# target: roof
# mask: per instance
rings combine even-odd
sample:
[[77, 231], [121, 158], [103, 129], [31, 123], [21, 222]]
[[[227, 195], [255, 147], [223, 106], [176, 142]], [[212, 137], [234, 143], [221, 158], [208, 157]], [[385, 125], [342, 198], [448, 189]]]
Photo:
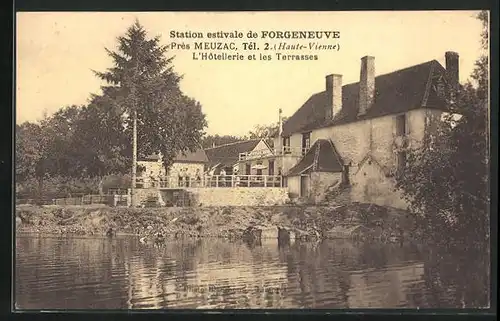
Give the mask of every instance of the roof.
[[[182, 152], [179, 152], [174, 160], [174, 162], [197, 163], [207, 163], [208, 159], [206, 154], [204, 150], [200, 147], [194, 152], [187, 151], [184, 155]], [[160, 160], [160, 158], [159, 154], [154, 154], [140, 159], [142, 160], [140, 161], [156, 161]]]
[[224, 164], [222, 165], [230, 166], [237, 162], [238, 162], [240, 153], [244, 153], [252, 151], [258, 144], [262, 139], [254, 139], [248, 140], [235, 142], [214, 147], [205, 149], [205, 152], [208, 158], [209, 164], [211, 167], [219, 163]]
[[282, 136], [288, 136], [294, 133], [308, 131], [314, 129], [353, 122], [365, 119], [369, 119], [386, 115], [399, 113], [423, 107], [432, 108], [442, 108], [446, 106], [444, 99], [438, 95], [438, 82], [444, 78], [445, 70], [438, 61], [434, 60], [375, 77], [375, 102], [364, 115], [358, 117], [359, 82], [342, 86], [342, 108], [333, 119], [325, 119], [324, 111], [327, 106], [327, 97], [325, 91], [312, 95], [283, 125]]
[[201, 147], [194, 152], [190, 152], [188, 151], [185, 155], [182, 153], [178, 153], [178, 154], [175, 159], [176, 162], [191, 162], [204, 163], [208, 163], [208, 158], [205, 152]]
[[286, 176], [295, 176], [300, 175], [306, 172], [343, 172], [343, 162], [332, 141], [325, 139], [318, 139], [312, 147], [308, 151], [300, 161], [300, 162], [290, 169]]

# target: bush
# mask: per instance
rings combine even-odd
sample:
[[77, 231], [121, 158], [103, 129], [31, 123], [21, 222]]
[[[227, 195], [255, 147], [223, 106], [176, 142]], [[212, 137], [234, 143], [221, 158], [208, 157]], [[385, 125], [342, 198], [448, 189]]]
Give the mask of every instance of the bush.
[[201, 220], [193, 214], [188, 214], [179, 218], [178, 222], [188, 225], [195, 225]]

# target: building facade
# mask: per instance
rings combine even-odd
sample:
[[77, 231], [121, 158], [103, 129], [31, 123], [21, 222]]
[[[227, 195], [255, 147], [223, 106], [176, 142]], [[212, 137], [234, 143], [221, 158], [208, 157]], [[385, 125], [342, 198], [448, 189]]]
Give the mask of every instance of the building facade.
[[204, 174], [205, 165], [208, 164], [208, 159], [203, 149], [199, 148], [194, 152], [178, 153], [170, 168], [166, 171], [162, 162], [161, 155], [152, 155], [138, 161], [138, 166], [140, 169], [138, 172], [138, 177], [142, 178], [151, 183], [157, 181], [161, 178], [167, 177], [176, 178], [181, 178], [181, 180], [185, 180], [186, 178], [195, 179], [200, 179]]
[[366, 56], [361, 59], [360, 82], [342, 86], [342, 75], [327, 75], [325, 81], [325, 90], [313, 95], [285, 122], [280, 126], [280, 130], [274, 139], [275, 161], [281, 168], [286, 180], [286, 184], [292, 193], [319, 201], [331, 179], [333, 171], [328, 174], [310, 170], [297, 175], [296, 166], [313, 166], [315, 157], [305, 157], [312, 146], [320, 140], [330, 142], [342, 165], [341, 176], [344, 184], [349, 186], [350, 198], [355, 201], [405, 208], [406, 204], [394, 189], [393, 173], [406, 165], [406, 156], [408, 149], [418, 147], [431, 136], [447, 107], [447, 98], [458, 85], [459, 55], [454, 52], [446, 52], [446, 68], [434, 60], [379, 76], [375, 76], [375, 58]]

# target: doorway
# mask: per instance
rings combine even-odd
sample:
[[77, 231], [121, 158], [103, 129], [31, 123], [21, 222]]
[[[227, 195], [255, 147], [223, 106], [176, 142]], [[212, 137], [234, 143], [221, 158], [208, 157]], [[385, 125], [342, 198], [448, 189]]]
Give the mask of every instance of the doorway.
[[307, 175], [301, 175], [300, 178], [300, 197], [306, 197], [308, 196], [309, 184], [309, 176]]

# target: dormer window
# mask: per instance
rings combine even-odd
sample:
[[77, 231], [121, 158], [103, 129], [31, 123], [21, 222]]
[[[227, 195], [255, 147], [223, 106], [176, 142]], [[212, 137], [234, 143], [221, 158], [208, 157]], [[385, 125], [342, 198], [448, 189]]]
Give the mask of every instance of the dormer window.
[[290, 149], [290, 136], [285, 136], [287, 137], [283, 137], [283, 151], [285, 154], [289, 154], [291, 152]]

